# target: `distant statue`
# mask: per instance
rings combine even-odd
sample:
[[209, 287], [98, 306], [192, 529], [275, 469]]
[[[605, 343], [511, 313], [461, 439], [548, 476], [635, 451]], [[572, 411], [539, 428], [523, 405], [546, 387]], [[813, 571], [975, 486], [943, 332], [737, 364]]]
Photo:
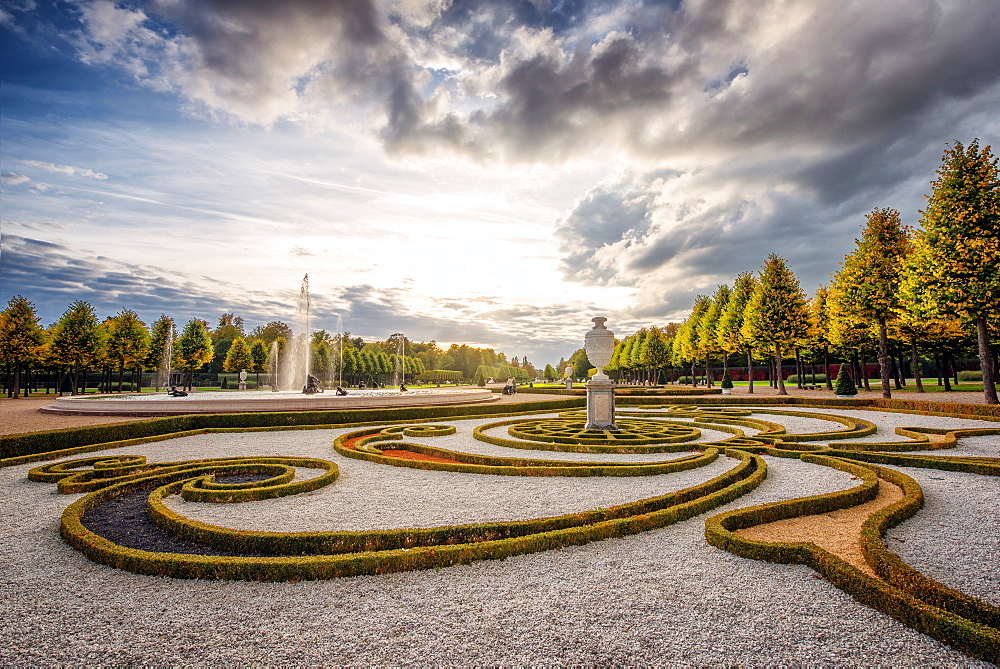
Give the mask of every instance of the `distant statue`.
[[166, 394], [173, 397], [184, 397], [188, 395], [188, 393], [184, 391], [176, 389], [176, 386], [170, 386], [170, 390]]
[[307, 385], [303, 389], [303, 394], [314, 394], [323, 392], [322, 386], [318, 378], [312, 375], [307, 375]]
[[408, 390], [406, 386], [402, 384], [400, 386], [400, 392], [408, 392]]
[[346, 396], [348, 393], [345, 389], [340, 386], [337, 386], [336, 391], [336, 395], [339, 396]]

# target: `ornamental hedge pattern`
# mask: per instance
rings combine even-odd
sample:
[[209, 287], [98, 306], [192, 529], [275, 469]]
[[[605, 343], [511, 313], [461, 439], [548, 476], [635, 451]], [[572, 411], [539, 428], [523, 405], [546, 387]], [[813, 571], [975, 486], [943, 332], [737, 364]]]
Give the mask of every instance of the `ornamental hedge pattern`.
[[[66, 542], [96, 562], [136, 573], [183, 578], [291, 581], [426, 569], [542, 551], [646, 531], [705, 514], [750, 492], [767, 477], [765, 455], [789, 458], [850, 473], [860, 482], [848, 490], [725, 511], [704, 520], [708, 543], [747, 558], [808, 565], [856, 599], [979, 659], [1000, 662], [1000, 609], [921, 575], [885, 546], [885, 532], [918, 512], [924, 503], [921, 488], [909, 475], [887, 466], [929, 468], [1000, 477], [1000, 459], [945, 455], [963, 438], [1000, 433], [1000, 427], [982, 429], [895, 428], [899, 440], [864, 440], [878, 432], [874, 422], [835, 413], [793, 410], [795, 405], [950, 415], [999, 422], [989, 408], [951, 404], [920, 411], [892, 400], [808, 401], [786, 398], [721, 403], [677, 397], [647, 396], [620, 399], [619, 432], [586, 431], [579, 398], [491, 407], [430, 407], [372, 412], [361, 411], [171, 417], [95, 428], [17, 435], [0, 439], [0, 466], [59, 459], [30, 469], [29, 479], [81, 497], [66, 507], [59, 528]], [[173, 494], [198, 503], [243, 503], [298, 494], [337, 484], [338, 468], [334, 460], [280, 456], [238, 457], [154, 463], [118, 450], [201, 432], [348, 428], [332, 442], [330, 455], [366, 460], [375, 464], [478, 475], [527, 476], [666, 476], [726, 460], [725, 471], [699, 484], [607, 508], [533, 519], [395, 530], [293, 532], [262, 532], [230, 529], [186, 518], [164, 503]], [[865, 518], [860, 538], [863, 555], [874, 576], [814, 544], [751, 540], [738, 534], [739, 529], [857, 506], [876, 497], [881, 481], [900, 487], [904, 497]], [[110, 504], [143, 504], [146, 512], [138, 532], [161, 537], [169, 548], [156, 550], [132, 543], [100, 520]], [[572, 452], [674, 454], [640, 463], [531, 458], [528, 450]], [[836, 428], [790, 434], [781, 423], [787, 417], [807, 417], [835, 424]], [[486, 456], [440, 445], [469, 443], [470, 438], [511, 449], [505, 456]], [[723, 435], [717, 441], [705, 436], [705, 430]], [[474, 418], [483, 423], [473, 427], [463, 423]], [[99, 451], [98, 455], [61, 459]]]

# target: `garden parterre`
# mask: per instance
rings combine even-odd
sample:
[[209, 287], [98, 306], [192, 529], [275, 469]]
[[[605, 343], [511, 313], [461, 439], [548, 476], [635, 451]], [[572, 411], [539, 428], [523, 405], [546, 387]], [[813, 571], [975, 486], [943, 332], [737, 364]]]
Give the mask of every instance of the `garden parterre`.
[[[705, 541], [703, 514], [651, 532], [502, 560], [408, 574], [322, 581], [338, 606], [323, 613], [345, 621], [371, 609], [364, 602], [335, 594], [366, 582], [366, 589], [386, 588], [380, 598], [387, 603], [405, 595], [393, 587], [421, 576], [441, 584], [442, 576], [504, 572], [494, 598], [477, 585], [477, 609], [457, 618], [454, 581], [436, 598], [450, 614], [432, 614], [433, 599], [418, 607], [426, 619], [414, 628], [413, 611], [405, 611], [408, 622], [376, 649], [362, 636], [343, 646], [342, 662], [406, 662], [407, 653], [422, 652], [425, 661], [676, 661], [703, 663], [897, 662], [947, 664], [969, 660], [848, 598], [806, 568], [746, 560], [709, 546]], [[652, 477], [518, 477], [409, 469], [350, 459], [332, 453], [331, 438], [350, 430], [314, 430], [200, 435], [130, 447], [121, 452], [147, 455], [150, 461], [201, 459], [226, 455], [296, 456], [330, 459], [339, 464], [341, 476], [334, 484], [306, 494], [243, 504], [198, 504], [170, 499], [170, 507], [186, 515], [235, 527], [252, 520], [254, 528], [384, 528], [512, 519], [584, 511], [663, 493], [710, 478], [734, 460], [721, 457], [705, 467]], [[30, 466], [1, 469], [4, 495], [37, 496], [37, 503], [12, 505], [36, 511], [12, 525], [29, 545], [44, 546], [52, 553], [47, 563], [38, 551], [20, 566], [29, 584], [54, 563], [65, 572], [77, 569], [134, 587], [150, 578], [86, 564], [80, 555], [59, 542], [52, 543], [53, 524], [64, 506], [77, 496], [53, 496], [51, 486], [23, 481]], [[850, 489], [855, 484], [848, 473], [787, 458], [765, 457], [769, 477], [757, 488], [722, 509]], [[979, 539], [949, 568], [960, 573], [997, 572], [989, 557], [998, 553], [986, 527], [978, 528]], [[540, 576], [552, 581], [551, 612], [540, 618], [539, 601], [524, 597], [504, 601], [506, 579], [537, 584]], [[881, 427], [873, 438], [898, 440], [891, 430], [894, 425], [919, 425], [920, 416], [857, 411], [857, 416]], [[330, 643], [339, 635], [322, 636], [327, 642], [303, 650], [294, 629], [285, 630], [290, 646], [275, 656], [333, 660]], [[686, 456], [682, 452], [639, 455], [554, 453], [561, 460], [665, 461]], [[966, 494], [965, 499], [983, 495], [973, 506], [996, 506], [996, 478], [946, 472], [957, 480], [985, 479], [988, 483]], [[997, 436], [979, 436], [962, 439], [963, 453], [973, 457], [997, 457]], [[760, 414], [758, 418], [780, 422], [790, 433], [824, 428], [825, 419]], [[319, 584], [273, 584], [297, 605], [293, 609], [315, 609], [299, 597]], [[451, 440], [447, 447], [459, 450], [465, 432], [492, 419], [445, 421], [458, 428], [456, 435], [426, 439]], [[713, 616], [732, 622], [710, 641], [696, 614], [711, 609]], [[832, 590], [816, 600], [790, 595], [778, 586], [789, 578], [811, 593], [819, 584]], [[594, 617], [609, 606], [592, 589], [602, 582], [622, 609], [609, 618]], [[205, 582], [152, 579], [157, 589], [206, 588]], [[376, 629], [391, 629], [393, 610], [383, 610], [374, 619]], [[991, 427], [985, 422], [933, 418], [955, 427]], [[512, 455], [502, 447], [472, 441], [480, 452]], [[252, 593], [264, 584], [232, 582], [227, 587]], [[853, 620], [875, 619], [869, 632], [859, 632]], [[451, 633], [425, 638], [427, 628], [451, 628]], [[897, 631], [889, 639], [877, 632], [885, 624]], [[242, 605], [229, 614], [238, 618], [249, 613]], [[775, 630], [798, 630], [782, 640]], [[908, 523], [893, 531], [905, 539]], [[970, 595], [988, 588], [988, 576]], [[476, 637], [481, 639], [480, 654], [472, 654]], [[519, 617], [535, 621], [519, 630]], [[827, 430], [843, 429], [842, 423], [825, 425]], [[624, 553], [623, 562], [608, 556]], [[27, 595], [23, 586], [10, 589]]]

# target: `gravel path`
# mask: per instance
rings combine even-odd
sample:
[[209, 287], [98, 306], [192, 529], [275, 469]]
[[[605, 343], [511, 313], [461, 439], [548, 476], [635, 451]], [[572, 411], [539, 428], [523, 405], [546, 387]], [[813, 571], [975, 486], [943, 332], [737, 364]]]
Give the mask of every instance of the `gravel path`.
[[[0, 643], [0, 665], [100, 664], [376, 664], [651, 664], [677, 666], [873, 666], [985, 666], [853, 600], [805, 567], [772, 564], [740, 558], [710, 546], [703, 540], [704, 516], [641, 535], [509, 559], [430, 571], [302, 583], [265, 583], [188, 581], [140, 576], [94, 564], [58, 539], [58, 517], [76, 495], [57, 495], [53, 485], [26, 481], [27, 465], [0, 470], [0, 548], [3, 639]], [[454, 514], [476, 517], [519, 512], [525, 504], [537, 514], [579, 504], [585, 509], [676, 487], [680, 474], [603, 480], [594, 491], [575, 492], [585, 479], [540, 479], [541, 489], [518, 487], [515, 477], [492, 477], [391, 468], [339, 457], [329, 445], [336, 430], [200, 436], [125, 449], [120, 453], [148, 453], [151, 460], [254, 454], [298, 454], [335, 460], [345, 475], [328, 490], [340, 490], [299, 520], [288, 519], [291, 506], [277, 505], [271, 522], [286, 530], [292, 522], [317, 522], [325, 505], [327, 523], [355, 521], [362, 525], [455, 522]], [[853, 485], [844, 473], [791, 460], [768, 458], [769, 476], [762, 487], [731, 505], [735, 507], [833, 490]], [[986, 512], [965, 518], [960, 545], [943, 560], [963, 577], [990, 564], [987, 554], [998, 552], [998, 539], [969, 543], [971, 534], [987, 535], [997, 527]], [[997, 509], [1000, 499], [994, 480], [962, 496], [974, 507]], [[948, 522], [952, 496], [942, 487], [943, 507], [929, 502], [922, 514], [930, 524]], [[966, 448], [996, 453], [996, 437], [978, 437]], [[262, 518], [268, 503], [217, 505], [234, 515], [255, 504]], [[947, 474], [923, 469], [929, 483], [948, 485]], [[909, 527], [916, 519], [904, 525], [907, 550], [920, 544]], [[916, 425], [918, 416], [900, 415], [896, 424]], [[961, 586], [989, 588], [988, 576], [977, 587], [974, 576]], [[396, 518], [401, 508], [414, 515], [403, 523]], [[321, 498], [318, 491], [291, 499]], [[695, 469], [700, 480], [712, 473]], [[933, 529], [924, 538], [935, 545]], [[486, 479], [504, 479], [490, 487]]]

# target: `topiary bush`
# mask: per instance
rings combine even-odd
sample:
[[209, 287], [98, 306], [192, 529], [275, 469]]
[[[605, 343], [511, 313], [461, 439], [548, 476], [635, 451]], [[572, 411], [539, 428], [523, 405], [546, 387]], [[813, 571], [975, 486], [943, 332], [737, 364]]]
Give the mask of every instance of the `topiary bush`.
[[734, 388], [732, 379], [727, 372], [723, 377], [721, 383], [721, 388], [726, 389], [730, 389]]
[[836, 380], [834, 386], [834, 393], [838, 396], [855, 396], [858, 392], [856, 387], [851, 377], [847, 371], [846, 366], [841, 366]]

